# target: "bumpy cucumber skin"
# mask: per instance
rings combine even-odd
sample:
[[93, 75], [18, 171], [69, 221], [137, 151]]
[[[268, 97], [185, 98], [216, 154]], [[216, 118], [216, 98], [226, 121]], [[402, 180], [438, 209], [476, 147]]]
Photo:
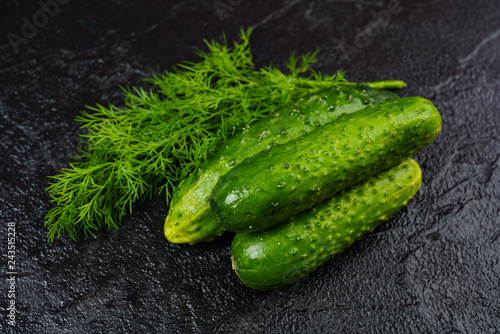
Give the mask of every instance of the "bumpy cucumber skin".
[[224, 229], [210, 210], [209, 197], [215, 185], [221, 176], [246, 158], [275, 145], [284, 143], [312, 130], [321, 125], [331, 122], [344, 114], [348, 114], [369, 106], [399, 97], [395, 93], [370, 87], [365, 84], [349, 84], [336, 86], [330, 89], [320, 91], [309, 98], [289, 106], [284, 106], [261, 121], [251, 126], [225, 143], [219, 152], [200, 166], [199, 170], [181, 183], [172, 200], [172, 204], [164, 225], [164, 234], [171, 243], [195, 243], [212, 240], [223, 233]]
[[220, 178], [212, 193], [211, 206], [219, 221], [227, 230], [235, 232], [247, 232], [263, 230], [284, 221], [322, 201], [353, 184], [365, 180], [375, 174], [398, 164], [434, 141], [441, 129], [441, 116], [432, 103], [422, 97], [406, 97], [385, 102], [342, 117], [333, 123], [327, 124], [300, 138], [262, 152], [244, 161]]
[[369, 232], [388, 219], [406, 204], [409, 199], [417, 192], [421, 184], [421, 170], [416, 161], [409, 159], [397, 166], [374, 176], [363, 183], [344, 190], [336, 196], [319, 204], [312, 209], [304, 212], [284, 223], [264, 231], [253, 233], [238, 233], [233, 240], [231, 251], [233, 268], [243, 283], [251, 288], [261, 290], [269, 290], [290, 284], [304, 277]]

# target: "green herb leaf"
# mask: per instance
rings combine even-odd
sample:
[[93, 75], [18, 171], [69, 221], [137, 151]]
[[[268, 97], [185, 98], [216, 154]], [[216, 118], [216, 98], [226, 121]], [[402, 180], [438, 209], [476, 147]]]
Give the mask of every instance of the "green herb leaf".
[[290, 73], [285, 74], [274, 66], [256, 69], [252, 61], [249, 40], [252, 29], [240, 31], [240, 40], [229, 47], [225, 38], [223, 42], [205, 41], [207, 51], [196, 50], [196, 54], [202, 59], [198, 62], [185, 62], [161, 75], [157, 74], [146, 80], [156, 88], [149, 92], [141, 88], [123, 88], [125, 100], [123, 107], [114, 105], [89, 107], [77, 119], [88, 132], [80, 137], [82, 143], [79, 156], [73, 158], [73, 162], [58, 175], [54, 176], [47, 190], [56, 206], [47, 213], [48, 242], [65, 232], [76, 241], [80, 236], [91, 237], [101, 228], [117, 228], [125, 215], [132, 212], [132, 203], [149, 198], [166, 190], [167, 204], [178, 182], [186, 177], [224, 141], [244, 127], [260, 119], [280, 106], [309, 95], [316, 90], [346, 82], [342, 71], [330, 76], [311, 70], [309, 66], [316, 62], [316, 52], [297, 58], [293, 53], [287, 66]]

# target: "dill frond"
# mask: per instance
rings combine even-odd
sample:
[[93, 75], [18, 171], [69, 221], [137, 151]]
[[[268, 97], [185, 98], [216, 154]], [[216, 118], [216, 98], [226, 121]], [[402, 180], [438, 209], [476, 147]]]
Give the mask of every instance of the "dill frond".
[[285, 74], [273, 65], [256, 69], [253, 63], [249, 40], [252, 29], [240, 30], [240, 40], [229, 46], [225, 38], [223, 42], [205, 41], [207, 51], [195, 50], [196, 54], [201, 58], [199, 62], [185, 62], [162, 74], [157, 74], [146, 80], [156, 88], [151, 91], [140, 88], [123, 88], [124, 106], [113, 105], [88, 107], [76, 119], [88, 133], [79, 136], [82, 143], [79, 156], [73, 158], [69, 168], [62, 169], [59, 175], [52, 176], [47, 190], [55, 206], [46, 215], [49, 243], [65, 232], [75, 241], [82, 235], [89, 237], [95, 236], [95, 232], [103, 228], [118, 228], [124, 216], [132, 212], [132, 204], [136, 201], [141, 201], [166, 191], [167, 205], [178, 182], [186, 177], [227, 139], [246, 126], [251, 124], [281, 106], [306, 96], [319, 89], [346, 82], [343, 71], [330, 76], [311, 70], [310, 66], [316, 62], [316, 52], [297, 57], [293, 53], [287, 65], [289, 73]]

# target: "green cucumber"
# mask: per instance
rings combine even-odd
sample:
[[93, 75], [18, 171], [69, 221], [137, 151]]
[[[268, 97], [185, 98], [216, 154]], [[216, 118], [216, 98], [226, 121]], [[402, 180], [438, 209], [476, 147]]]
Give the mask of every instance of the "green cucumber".
[[[247, 128], [241, 133], [226, 142], [219, 152], [201, 165], [198, 171], [182, 182], [174, 195], [170, 209], [164, 225], [164, 234], [171, 243], [194, 243], [211, 240], [223, 233], [224, 229], [217, 221], [216, 217], [212, 214], [208, 200], [215, 185], [221, 176], [246, 158], [275, 145], [284, 143], [314, 129], [319, 126], [333, 121], [341, 115], [352, 113], [365, 107], [399, 97], [394, 92], [371, 88], [368, 84], [360, 84], [350, 83], [321, 91], [302, 101], [279, 109], [268, 117]], [[377, 83], [378, 88], [384, 85]]]
[[220, 178], [213, 191], [211, 199], [211, 206], [219, 221], [227, 230], [235, 232], [257, 231], [265, 229], [284, 221], [326, 199], [353, 184], [364, 180], [375, 174], [398, 164], [434, 141], [441, 129], [441, 116], [432, 103], [422, 97], [406, 97], [385, 102], [342, 117], [288, 143], [261, 152], [245, 160]]
[[421, 171], [419, 165], [410, 158], [396, 167], [377, 174], [366, 181], [345, 190], [333, 198], [319, 204], [312, 209], [295, 216], [286, 222], [264, 231], [253, 233], [239, 233], [234, 237], [231, 248], [233, 268], [243, 283], [252, 288], [260, 290], [268, 290], [285, 286], [304, 277], [369, 232], [388, 219], [407, 203], [421, 186]]

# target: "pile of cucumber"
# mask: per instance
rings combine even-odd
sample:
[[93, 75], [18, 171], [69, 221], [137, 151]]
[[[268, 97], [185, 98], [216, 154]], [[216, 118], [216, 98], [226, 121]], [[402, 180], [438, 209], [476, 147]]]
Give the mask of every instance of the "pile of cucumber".
[[435, 140], [441, 129], [441, 116], [431, 102], [421, 97], [399, 98], [397, 94], [380, 88], [397, 86], [394, 81], [365, 84], [347, 83], [318, 92], [310, 97], [281, 108], [226, 142], [219, 152], [202, 164], [198, 170], [181, 183], [173, 199], [165, 224], [165, 236], [172, 243], [195, 243], [212, 240], [227, 230], [236, 233], [231, 248], [233, 268], [243, 283], [254, 289], [269, 290], [290, 284], [305, 276], [396, 213], [418, 190], [421, 184], [421, 169], [410, 157]]

